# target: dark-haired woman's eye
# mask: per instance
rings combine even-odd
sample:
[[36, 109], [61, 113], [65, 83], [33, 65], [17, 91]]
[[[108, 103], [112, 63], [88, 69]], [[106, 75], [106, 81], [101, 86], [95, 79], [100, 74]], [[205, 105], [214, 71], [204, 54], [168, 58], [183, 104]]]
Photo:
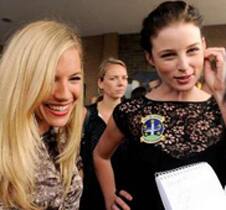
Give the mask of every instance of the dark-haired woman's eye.
[[192, 55], [197, 53], [197, 51], [198, 53], [200, 49], [197, 47], [192, 48], [188, 49], [187, 53], [188, 51], [188, 54], [191, 54]]
[[160, 57], [164, 59], [169, 60], [173, 59], [176, 55], [175, 53], [164, 53], [166, 54], [162, 54]]

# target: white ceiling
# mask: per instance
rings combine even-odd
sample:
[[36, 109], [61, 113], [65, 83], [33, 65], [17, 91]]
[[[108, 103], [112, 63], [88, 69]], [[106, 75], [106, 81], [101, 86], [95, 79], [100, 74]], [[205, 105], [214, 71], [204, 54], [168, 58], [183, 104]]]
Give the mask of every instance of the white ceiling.
[[[0, 43], [3, 42], [7, 36], [15, 30], [18, 25], [25, 22], [46, 17], [55, 17], [67, 21], [76, 25], [82, 36], [86, 36], [114, 32], [121, 34], [130, 33], [135, 33], [140, 31], [142, 20], [149, 12], [154, 7], [159, 4], [163, 0], [0, 0]], [[189, 0], [189, 2], [198, 7], [203, 15], [205, 21], [205, 25], [226, 24], [226, 0]], [[12, 23], [2, 22], [1, 18], [8, 18], [12, 19]]]

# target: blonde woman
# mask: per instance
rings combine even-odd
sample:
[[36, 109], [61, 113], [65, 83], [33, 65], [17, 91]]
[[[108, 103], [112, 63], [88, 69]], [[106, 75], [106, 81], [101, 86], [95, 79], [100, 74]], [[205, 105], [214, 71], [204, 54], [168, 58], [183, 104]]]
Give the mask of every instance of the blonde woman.
[[101, 64], [99, 69], [98, 84], [99, 90], [101, 95], [98, 98], [97, 102], [86, 107], [87, 109], [87, 114], [85, 126], [84, 136], [82, 142], [81, 150], [81, 154], [83, 159], [84, 167], [84, 189], [81, 201], [80, 210], [93, 210], [95, 209], [100, 210], [105, 210], [104, 200], [96, 178], [95, 173], [93, 166], [92, 152], [100, 137], [103, 132], [112, 113], [116, 105], [120, 103], [123, 96], [124, 96], [128, 83], [127, 79], [128, 77], [126, 64], [121, 60], [110, 57], [104, 60]]
[[0, 104], [1, 108], [0, 119], [0, 208], [6, 210], [17, 209], [30, 210], [49, 209], [78, 209], [80, 197], [82, 189], [82, 183], [76, 165], [80, 143], [83, 102], [83, 84], [82, 51], [80, 39], [78, 35], [69, 27], [61, 23], [45, 20], [31, 23], [25, 26], [14, 35], [6, 47], [3, 54], [0, 65], [0, 75], [1, 79], [0, 88]]

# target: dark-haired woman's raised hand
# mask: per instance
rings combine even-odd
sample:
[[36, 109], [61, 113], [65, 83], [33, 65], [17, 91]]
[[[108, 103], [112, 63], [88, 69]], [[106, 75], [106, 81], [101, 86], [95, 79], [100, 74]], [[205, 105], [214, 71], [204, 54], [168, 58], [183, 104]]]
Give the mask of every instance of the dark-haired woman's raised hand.
[[207, 48], [205, 52], [205, 61], [204, 70], [205, 80], [207, 85], [211, 91], [218, 102], [222, 102], [225, 90], [225, 86], [226, 66], [226, 53], [225, 48]]

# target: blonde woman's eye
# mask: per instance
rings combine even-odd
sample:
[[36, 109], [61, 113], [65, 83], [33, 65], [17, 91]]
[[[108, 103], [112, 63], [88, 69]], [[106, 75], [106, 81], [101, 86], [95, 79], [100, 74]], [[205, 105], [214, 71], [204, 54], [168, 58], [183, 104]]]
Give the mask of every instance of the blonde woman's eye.
[[81, 79], [81, 77], [80, 76], [76, 76], [69, 79], [72, 81], [80, 81]]

